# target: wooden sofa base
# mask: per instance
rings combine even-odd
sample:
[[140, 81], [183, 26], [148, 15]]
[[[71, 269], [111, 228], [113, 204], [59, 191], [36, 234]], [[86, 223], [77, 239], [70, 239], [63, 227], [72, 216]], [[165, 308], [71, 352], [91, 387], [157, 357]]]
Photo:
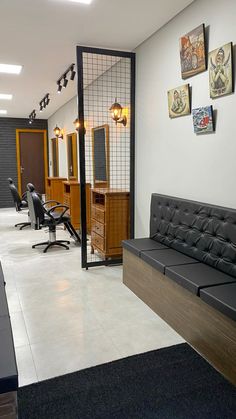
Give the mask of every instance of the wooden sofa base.
[[156, 313], [165, 321], [214, 367], [226, 377], [231, 382], [236, 386], [236, 329], [235, 322], [222, 314], [207, 304], [201, 299], [193, 294], [170, 279], [127, 250], [123, 248], [123, 282], [129, 288]]
[[12, 392], [0, 394], [0, 419], [17, 419], [18, 415], [17, 414], [17, 392], [13, 391], [15, 392]]

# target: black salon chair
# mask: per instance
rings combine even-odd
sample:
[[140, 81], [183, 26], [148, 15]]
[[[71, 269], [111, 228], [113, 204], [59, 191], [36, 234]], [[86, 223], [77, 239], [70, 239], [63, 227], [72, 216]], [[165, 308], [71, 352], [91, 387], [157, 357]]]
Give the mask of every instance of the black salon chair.
[[[31, 224], [32, 228], [38, 230], [44, 227], [48, 227], [49, 231], [49, 240], [45, 242], [39, 243], [32, 246], [33, 249], [39, 246], [46, 246], [43, 252], [46, 253], [49, 248], [53, 246], [59, 246], [69, 250], [68, 244], [70, 244], [70, 241], [64, 240], [56, 240], [56, 230], [57, 226], [63, 224], [73, 238], [76, 242], [80, 242], [80, 238], [74, 229], [70, 221], [70, 216], [66, 213], [69, 208], [66, 206], [61, 204], [56, 201], [48, 201], [43, 204], [36, 192], [32, 184], [27, 184], [27, 190], [28, 188], [27, 195], [28, 205], [30, 214]], [[47, 204], [50, 204], [55, 203], [57, 204], [52, 206], [48, 209], [46, 208]], [[59, 212], [58, 209], [64, 209]]]
[[[25, 192], [20, 198], [20, 195], [18, 191], [11, 178], [8, 178], [10, 191], [11, 191], [12, 196], [15, 206], [17, 212], [19, 212], [23, 210], [28, 208], [27, 197], [27, 193]], [[18, 223], [14, 226], [16, 227], [20, 227], [20, 231], [21, 230], [26, 227], [31, 225], [30, 221], [26, 222]]]

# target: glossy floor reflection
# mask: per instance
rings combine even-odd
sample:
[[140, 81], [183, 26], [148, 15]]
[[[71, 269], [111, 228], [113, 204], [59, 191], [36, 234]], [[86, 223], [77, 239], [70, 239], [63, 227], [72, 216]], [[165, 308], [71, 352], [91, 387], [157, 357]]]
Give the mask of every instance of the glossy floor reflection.
[[[80, 266], [80, 249], [71, 240], [70, 251], [54, 248], [44, 255], [40, 249], [31, 249], [32, 244], [47, 240], [48, 232], [27, 229], [20, 231], [14, 227], [14, 223], [25, 221], [26, 215], [16, 213], [14, 209], [1, 209], [0, 214], [0, 258], [3, 268], [14, 339], [20, 383], [21, 386], [135, 354], [183, 342], [182, 338], [176, 333], [129, 290], [122, 284], [122, 267], [104, 267], [83, 271]], [[69, 237], [65, 231], [59, 230], [58, 238]]]

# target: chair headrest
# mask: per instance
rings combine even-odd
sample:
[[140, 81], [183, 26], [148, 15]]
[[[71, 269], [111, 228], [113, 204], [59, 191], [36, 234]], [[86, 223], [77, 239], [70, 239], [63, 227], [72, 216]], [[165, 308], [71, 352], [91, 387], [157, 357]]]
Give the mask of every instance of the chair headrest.
[[33, 184], [32, 183], [28, 183], [27, 186], [28, 191], [30, 192], [34, 192], [35, 190], [35, 188]]

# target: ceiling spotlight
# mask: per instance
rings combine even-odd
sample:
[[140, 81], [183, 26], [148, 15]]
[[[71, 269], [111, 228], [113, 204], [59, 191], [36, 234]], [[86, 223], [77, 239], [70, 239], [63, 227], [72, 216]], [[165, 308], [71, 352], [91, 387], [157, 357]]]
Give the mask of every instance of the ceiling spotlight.
[[73, 81], [75, 77], [76, 73], [73, 69], [71, 72], [71, 75], [70, 80], [72, 80]]
[[60, 94], [62, 89], [62, 84], [61, 86], [60, 82], [57, 83], [58, 85], [57, 93]]
[[34, 109], [29, 116], [29, 124], [32, 124], [34, 120], [36, 117], [36, 113], [35, 109]]
[[70, 72], [70, 80], [74, 80], [76, 73], [75, 69], [75, 65], [73, 62], [68, 68], [62, 75], [58, 80], [57, 83], [58, 89], [57, 87], [57, 92], [60, 93], [61, 93], [62, 88], [66, 88], [66, 87], [68, 83], [68, 78], [67, 78]]
[[67, 88], [66, 87], [68, 83], [68, 79], [67, 81], [66, 77], [64, 77], [63, 82], [63, 88]]
[[71, 73], [70, 80], [72, 80], [73, 81], [75, 77], [76, 73], [74, 69], [74, 65], [75, 67], [74, 63], [71, 67]]
[[40, 109], [39, 109], [41, 113], [46, 107], [46, 105], [47, 107], [50, 101], [49, 94], [48, 92], [44, 97], [39, 103]]
[[48, 106], [50, 101], [49, 94], [47, 94], [45, 101], [45, 105]]

